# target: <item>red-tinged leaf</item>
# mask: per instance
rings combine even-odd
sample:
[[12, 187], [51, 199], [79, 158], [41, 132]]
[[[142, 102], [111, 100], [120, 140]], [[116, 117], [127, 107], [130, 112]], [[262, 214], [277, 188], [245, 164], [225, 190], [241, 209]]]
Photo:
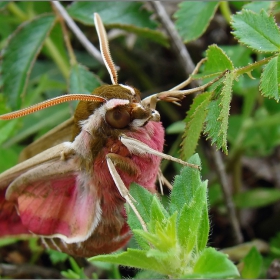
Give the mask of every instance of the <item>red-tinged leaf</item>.
[[21, 99], [25, 92], [30, 73], [35, 60], [46, 38], [54, 25], [55, 19], [53, 15], [43, 15], [19, 26], [10, 39], [8, 45], [3, 54], [2, 70], [3, 78], [3, 92], [7, 99], [9, 104], [12, 109], [18, 109], [21, 104]]

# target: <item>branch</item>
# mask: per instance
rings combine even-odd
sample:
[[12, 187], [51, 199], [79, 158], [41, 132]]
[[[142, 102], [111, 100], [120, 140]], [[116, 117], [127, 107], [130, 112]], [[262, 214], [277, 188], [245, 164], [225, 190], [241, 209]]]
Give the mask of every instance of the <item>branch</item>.
[[102, 64], [104, 64], [101, 54], [95, 46], [91, 43], [80, 29], [69, 15], [65, 9], [60, 3], [59, 1], [52, 1], [53, 4], [59, 12], [64, 20], [65, 20], [68, 26], [76, 36], [81, 43], [89, 53], [90, 54], [99, 62]]

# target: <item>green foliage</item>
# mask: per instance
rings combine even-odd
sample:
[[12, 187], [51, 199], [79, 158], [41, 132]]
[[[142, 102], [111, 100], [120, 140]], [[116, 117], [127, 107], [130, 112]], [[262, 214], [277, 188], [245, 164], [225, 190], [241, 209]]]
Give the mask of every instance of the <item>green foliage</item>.
[[183, 38], [184, 42], [189, 42], [194, 40], [201, 36], [208, 26], [211, 20], [214, 15], [218, 5], [218, 2], [186, 1], [179, 4], [179, 10], [173, 15], [176, 19], [175, 25], [181, 37]]
[[[151, 270], [173, 278], [192, 278], [197, 277], [218, 278], [238, 276], [239, 274], [237, 269], [232, 262], [228, 260], [227, 256], [218, 252], [213, 248], [205, 248], [207, 242], [209, 230], [209, 224], [207, 212], [207, 181], [201, 181], [199, 170], [188, 167], [184, 167], [180, 175], [176, 176], [171, 194], [168, 211], [163, 207], [158, 198], [150, 193], [142, 187], [135, 185], [131, 185], [131, 193], [137, 202], [137, 209], [147, 225], [148, 231], [143, 230], [140, 226], [137, 216], [130, 209], [128, 213], [129, 217], [129, 224], [134, 234], [143, 238], [139, 243], [140, 249], [129, 249], [125, 252], [108, 255], [97, 256], [90, 259], [90, 261], [102, 261], [140, 268], [141, 269]], [[200, 165], [200, 158], [195, 154], [190, 160], [191, 163]], [[145, 202], [145, 206], [138, 202]], [[142, 240], [146, 242], [144, 247]]]
[[[211, 213], [221, 215], [213, 221], [225, 220], [224, 214], [226, 210], [222, 190], [215, 174], [210, 172], [214, 168], [206, 147], [199, 142], [201, 135], [205, 135], [209, 142], [229, 156], [224, 157], [225, 168], [232, 178], [233, 202], [242, 217], [243, 209], [269, 207], [280, 200], [280, 191], [272, 185], [278, 182], [273, 176], [273, 153], [279, 148], [280, 140], [279, 73], [280, 33], [277, 20], [280, 8], [279, 3], [262, 1], [256, 2], [204, 2], [194, 1], [180, 3], [173, 14], [175, 25], [180, 37], [194, 53], [193, 47], [206, 44], [214, 39], [217, 24], [224, 32], [231, 27], [231, 32], [224, 46], [213, 44], [203, 49], [206, 60], [197, 72], [191, 76], [191, 80], [199, 85], [210, 83], [203, 91], [197, 90], [197, 95], [190, 98], [190, 108], [180, 114], [170, 106], [160, 107], [163, 122], [173, 121], [166, 130], [167, 134], [180, 134], [169, 153], [177, 156], [181, 142], [181, 158], [203, 166], [203, 176], [210, 178], [209, 199], [214, 209]], [[131, 186], [130, 193], [136, 201], [135, 205], [149, 231], [144, 230], [134, 212], [127, 207], [128, 219], [137, 247], [132, 246], [124, 252], [93, 257], [90, 261], [93, 265], [105, 271], [108, 277], [121, 278], [116, 265], [131, 266], [142, 270], [133, 278], [230, 278], [239, 277], [237, 267], [221, 252], [207, 246], [210, 224], [208, 214], [207, 181], [202, 181], [200, 171], [185, 166], [174, 180], [173, 189], [166, 204], [155, 195], [136, 185]], [[72, 33], [67, 31], [74, 52], [65, 42], [65, 34], [60, 21], [50, 2], [0, 2], [0, 48], [2, 52], [0, 71], [0, 115], [66, 93], [79, 93], [90, 94], [98, 86], [108, 79], [108, 75], [104, 76], [104, 67], [88, 55]], [[77, 21], [87, 37], [96, 44], [96, 37], [93, 26], [93, 13], [98, 11], [107, 29], [121, 29], [121, 35], [113, 32], [110, 43], [115, 47], [118, 56], [118, 45], [125, 50], [125, 55], [119, 56], [116, 64], [122, 69], [133, 69], [121, 82], [130, 84], [131, 76], [145, 82], [153, 93], [166, 89], [173, 81], [165, 78], [169, 72], [175, 72], [174, 77], [180, 77], [180, 67], [173, 68], [174, 56], [167, 56], [171, 51], [164, 47], [172, 45], [153, 11], [139, 2], [73, 2], [68, 6], [63, 3], [70, 16]], [[27, 143], [37, 138], [72, 115], [73, 108], [66, 103], [19, 119], [0, 123], [0, 172], [15, 165], [22, 147]], [[254, 247], [244, 258], [239, 266], [241, 277], [246, 279], [262, 277], [263, 264], [272, 258], [280, 256], [280, 241], [279, 234], [270, 243], [270, 252], [266, 261]], [[53, 266], [58, 266], [64, 277], [71, 279], [89, 278], [73, 258], [65, 254], [49, 250], [48, 255]], [[253, 168], [249, 168], [249, 175], [242, 173], [244, 156], [248, 160], [266, 160], [269, 168], [264, 177], [269, 183], [269, 187], [261, 182], [251, 187]], [[41, 253], [34, 240], [29, 243], [33, 263]], [[18, 238], [0, 239], [0, 246], [15, 246]], [[197, 155], [191, 157], [197, 150], [201, 155], [202, 163]], [[242, 187], [247, 184], [251, 186], [245, 192]], [[201, 57], [203, 53], [195, 53], [194, 58]], [[162, 76], [161, 82], [157, 84], [157, 76]], [[99, 278], [97, 271], [91, 278]], [[217, 17], [217, 8], [222, 20]], [[194, 41], [204, 35], [203, 40]], [[173, 178], [175, 174], [168, 174], [169, 178]], [[238, 11], [231, 16], [231, 10]], [[168, 64], [164, 64], [165, 54]], [[228, 234], [225, 239], [231, 240]], [[259, 171], [263, 168], [254, 167]], [[158, 51], [162, 57], [157, 57]]]
[[181, 145], [182, 147], [181, 151], [181, 155], [184, 160], [187, 160], [190, 156], [194, 154], [196, 146], [197, 146], [204, 123], [207, 111], [206, 110], [210, 101], [211, 93], [207, 92], [195, 97], [187, 116], [184, 120], [186, 124], [186, 128], [184, 131], [183, 141]]
[[89, 25], [93, 25], [93, 13], [97, 12], [101, 17], [104, 24], [110, 27], [115, 27], [126, 31], [131, 32], [149, 39], [166, 46], [168, 45], [167, 39], [162, 33], [155, 30], [158, 24], [150, 18], [151, 14], [146, 10], [141, 8], [143, 4], [135, 2], [134, 3], [128, 2], [106, 2], [108, 1], [97, 2], [76, 2], [69, 6], [68, 11], [71, 16], [77, 20], [85, 24]]
[[262, 263], [262, 257], [256, 248], [257, 247], [253, 247], [245, 257], [243, 260], [244, 265], [241, 272], [241, 275], [243, 279], [256, 279], [259, 277], [261, 269]]
[[8, 98], [10, 107], [13, 109], [19, 109], [21, 104], [21, 97], [25, 92], [29, 76], [31, 69], [44, 41], [49, 33], [54, 24], [54, 17], [50, 15], [44, 15], [46, 16], [41, 16], [19, 27], [14, 33], [9, 42], [8, 47], [4, 50], [2, 66], [3, 80], [3, 94]]
[[255, 188], [255, 189], [239, 193], [234, 196], [234, 201], [237, 207], [242, 208], [252, 208], [263, 207], [279, 201], [280, 197], [280, 190], [276, 189], [260, 188]]
[[280, 32], [279, 30], [272, 15], [269, 16], [263, 9], [259, 14], [247, 10], [243, 10], [242, 12], [237, 14], [232, 17], [232, 26], [234, 30], [233, 34], [238, 38], [240, 42], [252, 49], [259, 52], [267, 52], [269, 53], [274, 52], [278, 52], [280, 47], [279, 38], [280, 40]]

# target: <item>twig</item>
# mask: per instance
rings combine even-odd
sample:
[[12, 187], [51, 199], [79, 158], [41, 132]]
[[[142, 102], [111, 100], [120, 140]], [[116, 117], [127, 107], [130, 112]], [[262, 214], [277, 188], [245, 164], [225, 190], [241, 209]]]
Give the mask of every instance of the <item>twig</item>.
[[228, 181], [229, 181], [226, 174], [225, 170], [225, 166], [222, 159], [221, 152], [216, 150], [214, 146], [212, 146], [212, 153], [215, 165], [216, 165], [216, 170], [222, 187], [223, 195], [227, 209], [228, 214], [234, 234], [235, 242], [237, 244], [239, 244], [243, 242], [243, 237], [240, 228], [236, 213], [229, 186]]
[[49, 268], [47, 268], [35, 265], [25, 264], [15, 265], [17, 264], [5, 264], [1, 263], [0, 266], [0, 275], [3, 276], [11, 276], [16, 278], [16, 276], [21, 276], [22, 278], [22, 275], [29, 276], [35, 276], [47, 279], [61, 279], [63, 278], [59, 271]]
[[68, 26], [76, 36], [81, 43], [90, 54], [97, 60], [102, 64], [104, 64], [101, 54], [95, 46], [91, 43], [69, 15], [62, 5], [61, 5], [59, 1], [52, 1], [53, 4], [57, 9], [66, 22]]
[[175, 27], [173, 23], [166, 12], [165, 8], [164, 7], [161, 3], [160, 1], [152, 1], [150, 2], [157, 14], [164, 28], [171, 40], [172, 47], [179, 58], [179, 60], [182, 64], [187, 75], [188, 75], [193, 72], [193, 71], [195, 67], [193, 62], [190, 56]]
[[[173, 23], [170, 19], [161, 3], [159, 1], [151, 2], [161, 21], [163, 26], [170, 37], [172, 43], [177, 50], [179, 57], [184, 63], [185, 67], [184, 68], [188, 74], [192, 73], [195, 67], [189, 54], [187, 49], [181, 39]], [[241, 232], [239, 223], [236, 214], [234, 205], [232, 201], [231, 194], [229, 190], [227, 177], [224, 165], [221, 156], [220, 152], [216, 150], [214, 146], [211, 146], [211, 150], [215, 161], [217, 166], [217, 174], [220, 180], [223, 191], [224, 197], [227, 207], [228, 215], [234, 234], [236, 238], [236, 243], [240, 243], [244, 240]]]

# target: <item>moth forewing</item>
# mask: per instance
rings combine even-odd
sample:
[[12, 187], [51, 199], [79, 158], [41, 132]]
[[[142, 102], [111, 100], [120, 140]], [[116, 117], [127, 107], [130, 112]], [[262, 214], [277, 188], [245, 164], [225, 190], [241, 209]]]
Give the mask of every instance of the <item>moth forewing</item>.
[[[52, 162], [57, 160], [61, 160], [66, 157], [65, 156], [75, 152], [71, 147], [71, 143], [69, 142], [64, 142], [64, 143], [57, 145], [42, 152], [38, 154], [33, 157], [22, 162], [7, 170], [0, 174], [0, 189], [5, 188], [17, 177], [31, 169], [46, 162]], [[43, 169], [42, 172], [43, 174]]]
[[21, 151], [19, 158], [19, 162], [22, 162], [56, 145], [72, 140], [73, 134], [74, 119], [72, 116], [71, 118], [65, 121], [59, 125], [55, 127], [39, 138], [30, 144]]

